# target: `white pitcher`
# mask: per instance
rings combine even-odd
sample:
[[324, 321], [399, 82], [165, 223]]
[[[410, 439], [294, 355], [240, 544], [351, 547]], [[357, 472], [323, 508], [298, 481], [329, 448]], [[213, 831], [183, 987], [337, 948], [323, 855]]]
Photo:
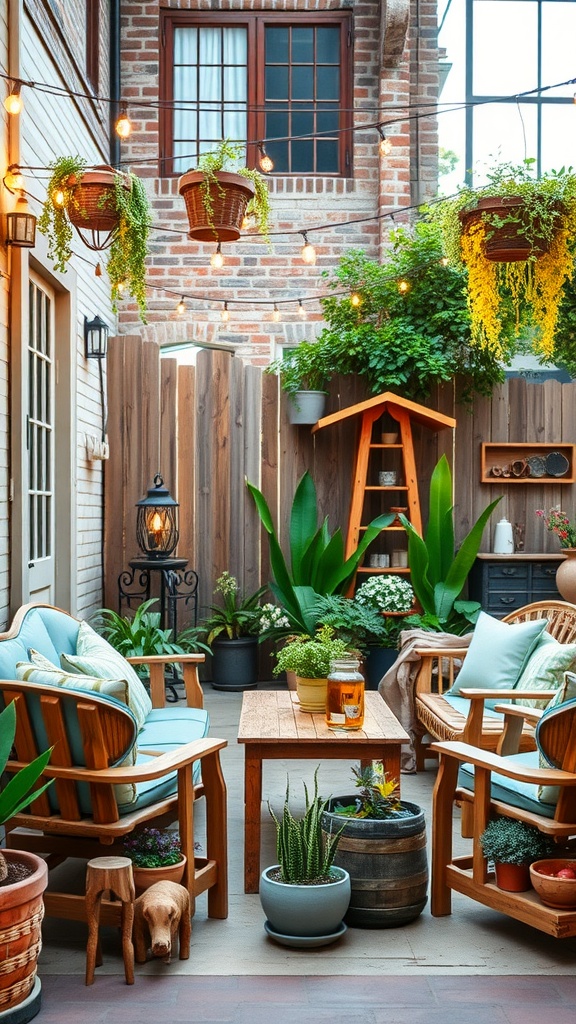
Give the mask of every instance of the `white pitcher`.
[[512, 525], [507, 519], [503, 518], [497, 524], [494, 531], [493, 548], [493, 553], [505, 555], [514, 553], [514, 549], [513, 530]]

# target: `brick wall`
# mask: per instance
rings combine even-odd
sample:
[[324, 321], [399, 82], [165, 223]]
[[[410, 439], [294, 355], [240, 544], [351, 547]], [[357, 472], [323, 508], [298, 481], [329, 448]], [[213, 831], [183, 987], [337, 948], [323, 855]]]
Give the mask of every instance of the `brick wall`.
[[[191, 242], [186, 238], [187, 222], [184, 204], [177, 190], [177, 178], [157, 178], [158, 122], [156, 109], [137, 105], [158, 97], [159, 49], [159, 3], [122, 3], [122, 94], [128, 105], [135, 132], [122, 146], [122, 156], [136, 173], [147, 179], [156, 230], [152, 231], [148, 278], [150, 284], [148, 328], [141, 327], [134, 305], [124, 301], [120, 314], [120, 331], [126, 333], [139, 332], [162, 343], [214, 339], [219, 337], [239, 343], [238, 355], [254, 363], [267, 364], [275, 354], [277, 343], [292, 343], [317, 335], [322, 316], [318, 301], [305, 301], [306, 321], [298, 315], [298, 298], [309, 299], [326, 293], [322, 272], [334, 268], [345, 249], [364, 248], [373, 258], [382, 255], [392, 223], [386, 215], [391, 209], [410, 206], [435, 184], [437, 160], [435, 117], [418, 120], [409, 116], [417, 103], [433, 100], [437, 90], [436, 3], [432, 0], [411, 3], [407, 44], [397, 63], [382, 58], [382, 39], [386, 24], [378, 0], [361, 0], [354, 4], [354, 124], [394, 120], [387, 133], [395, 145], [390, 157], [380, 157], [376, 129], [353, 133], [353, 179], [271, 176], [273, 244], [269, 250], [257, 236], [224, 246], [225, 266], [217, 272], [208, 263], [215, 246]], [[242, 10], [242, 0], [171, 0], [165, 6], [181, 9]], [[273, 8], [289, 11], [336, 10], [345, 5], [328, 0], [284, 0]], [[319, 256], [315, 267], [304, 265], [300, 257], [301, 230], [307, 230]], [[272, 306], [259, 305], [259, 300], [288, 300], [295, 301], [280, 306], [281, 322], [272, 322]], [[200, 295], [204, 301], [189, 299], [185, 315], [177, 315], [175, 307], [181, 295]], [[224, 300], [229, 302], [230, 321], [223, 326], [220, 316]], [[271, 4], [250, 0], [250, 10], [267, 9]], [[316, 224], [340, 226], [315, 231]], [[387, 107], [379, 117], [374, 112], [378, 105]], [[248, 304], [235, 305], [233, 300], [248, 300]]]

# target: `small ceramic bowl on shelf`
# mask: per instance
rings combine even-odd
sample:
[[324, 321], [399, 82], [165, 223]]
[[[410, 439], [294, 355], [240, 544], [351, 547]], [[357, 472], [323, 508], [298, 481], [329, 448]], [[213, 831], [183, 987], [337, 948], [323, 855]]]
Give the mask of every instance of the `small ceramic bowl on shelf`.
[[[576, 908], [576, 859], [559, 858], [555, 859], [543, 859], [530, 864], [530, 876], [532, 885], [543, 903], [553, 908], [570, 910]], [[558, 872], [566, 873], [559, 876]]]
[[398, 433], [388, 432], [390, 433], [382, 433], [381, 438], [381, 444], [396, 444], [398, 440]]

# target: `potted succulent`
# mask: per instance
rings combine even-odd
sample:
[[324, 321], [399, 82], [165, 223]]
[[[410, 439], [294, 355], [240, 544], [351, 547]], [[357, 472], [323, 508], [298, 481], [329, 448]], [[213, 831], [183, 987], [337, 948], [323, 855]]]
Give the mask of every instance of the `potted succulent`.
[[323, 415], [327, 394], [327, 388], [332, 372], [320, 345], [316, 342], [302, 341], [297, 347], [289, 351], [280, 359], [275, 360], [264, 372], [278, 374], [281, 388], [288, 396], [289, 421], [293, 424], [315, 424]]
[[347, 869], [351, 878], [351, 901], [345, 920], [354, 927], [388, 927], [409, 923], [421, 913], [427, 901], [428, 873], [424, 811], [417, 805], [399, 799], [397, 781], [387, 778], [382, 762], [374, 762], [365, 767], [352, 769], [358, 794], [333, 797], [328, 803], [323, 815], [323, 827], [331, 834], [345, 818], [334, 862]]
[[[145, 280], [148, 239], [151, 217], [148, 199], [144, 185], [140, 178], [130, 172], [121, 172], [107, 166], [88, 168], [85, 160], [79, 156], [58, 158], [51, 166], [51, 174], [47, 187], [47, 193], [38, 222], [38, 229], [47, 236], [49, 244], [48, 253], [58, 271], [65, 272], [71, 256], [72, 226], [76, 228], [85, 244], [94, 249], [108, 248], [107, 269], [110, 280], [113, 309], [124, 290], [128, 291], [136, 301], [142, 320], [146, 323], [146, 293]], [[98, 232], [107, 232], [103, 239], [97, 238]], [[83, 234], [82, 230], [91, 232], [90, 238]]]
[[531, 332], [535, 351], [552, 362], [554, 353], [554, 338], [564, 283], [572, 278], [574, 270], [573, 238], [576, 231], [576, 176], [570, 168], [547, 172], [539, 180], [534, 173], [534, 160], [530, 158], [517, 165], [502, 163], [489, 170], [486, 184], [478, 188], [463, 187], [456, 196], [441, 200], [431, 208], [431, 216], [441, 226], [446, 256], [452, 266], [465, 266], [468, 273], [467, 291], [473, 343], [486, 352], [501, 358], [507, 354], [506, 333], [519, 334], [519, 327]]
[[178, 833], [170, 829], [143, 828], [124, 839], [123, 844], [124, 853], [132, 862], [134, 884], [138, 895], [157, 881], [169, 881], [180, 883], [183, 877], [187, 858], [182, 853]]
[[[212, 687], [219, 690], [237, 691], [256, 688], [258, 675], [258, 660], [257, 656], [261, 614], [259, 602], [266, 589], [264, 585], [248, 597], [240, 592], [237, 580], [226, 570], [217, 580], [213, 594], [221, 596], [222, 603], [210, 605], [211, 614], [203, 618], [197, 631], [211, 650], [212, 658]], [[180, 638], [184, 640], [189, 633], [185, 632]]]
[[226, 139], [218, 144], [215, 149], [200, 155], [197, 170], [188, 170], [179, 179], [178, 188], [185, 201], [190, 228], [190, 237], [198, 241], [236, 241], [240, 236], [244, 216], [253, 216], [258, 230], [268, 242], [270, 203], [268, 185], [264, 176], [257, 169], [241, 166], [245, 148]]
[[[41, 987], [36, 975], [38, 958], [41, 947], [41, 923], [43, 915], [43, 894], [48, 882], [48, 870], [46, 861], [33, 853], [10, 849], [0, 850], [0, 964], [0, 1005], [2, 1016], [13, 1011], [18, 1024], [25, 1024], [37, 1014], [40, 1007]], [[54, 780], [34, 789], [50, 758], [51, 749], [12, 775], [0, 791], [0, 825], [3, 825], [17, 813], [29, 805], [33, 795], [37, 798]], [[16, 732], [16, 705], [11, 701], [0, 714], [0, 781], [9, 760]]]
[[330, 669], [330, 662], [335, 659], [354, 655], [346, 641], [335, 636], [334, 629], [328, 625], [323, 625], [312, 635], [302, 634], [289, 638], [277, 654], [273, 674], [278, 676], [282, 671], [295, 673], [300, 710], [311, 713], [326, 711], [327, 679]]
[[519, 820], [501, 816], [490, 819], [480, 838], [484, 857], [494, 862], [497, 886], [505, 891], [522, 892], [531, 888], [529, 865], [533, 862], [551, 855], [556, 847], [553, 841], [535, 827]]
[[343, 920], [350, 898], [350, 879], [347, 870], [333, 865], [341, 830], [340, 826], [330, 834], [322, 830], [321, 821], [327, 802], [322, 799], [318, 792], [318, 767], [314, 777], [314, 792], [311, 798], [304, 783], [306, 805], [304, 814], [299, 818], [293, 815], [289, 805], [290, 793], [288, 779], [282, 817], [277, 817], [269, 802], [268, 807], [276, 827], [276, 850], [278, 863], [263, 870], [260, 881], [260, 899], [266, 918], [265, 929], [268, 935], [284, 945], [295, 946], [322, 946], [337, 940], [346, 930]]

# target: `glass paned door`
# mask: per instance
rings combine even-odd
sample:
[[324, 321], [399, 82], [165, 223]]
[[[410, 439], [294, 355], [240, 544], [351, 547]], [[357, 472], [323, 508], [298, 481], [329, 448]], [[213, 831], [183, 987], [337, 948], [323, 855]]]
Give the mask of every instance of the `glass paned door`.
[[54, 308], [52, 296], [39, 280], [31, 278], [29, 286], [27, 443], [28, 459], [28, 559], [30, 594], [36, 599], [52, 600], [54, 568]]

